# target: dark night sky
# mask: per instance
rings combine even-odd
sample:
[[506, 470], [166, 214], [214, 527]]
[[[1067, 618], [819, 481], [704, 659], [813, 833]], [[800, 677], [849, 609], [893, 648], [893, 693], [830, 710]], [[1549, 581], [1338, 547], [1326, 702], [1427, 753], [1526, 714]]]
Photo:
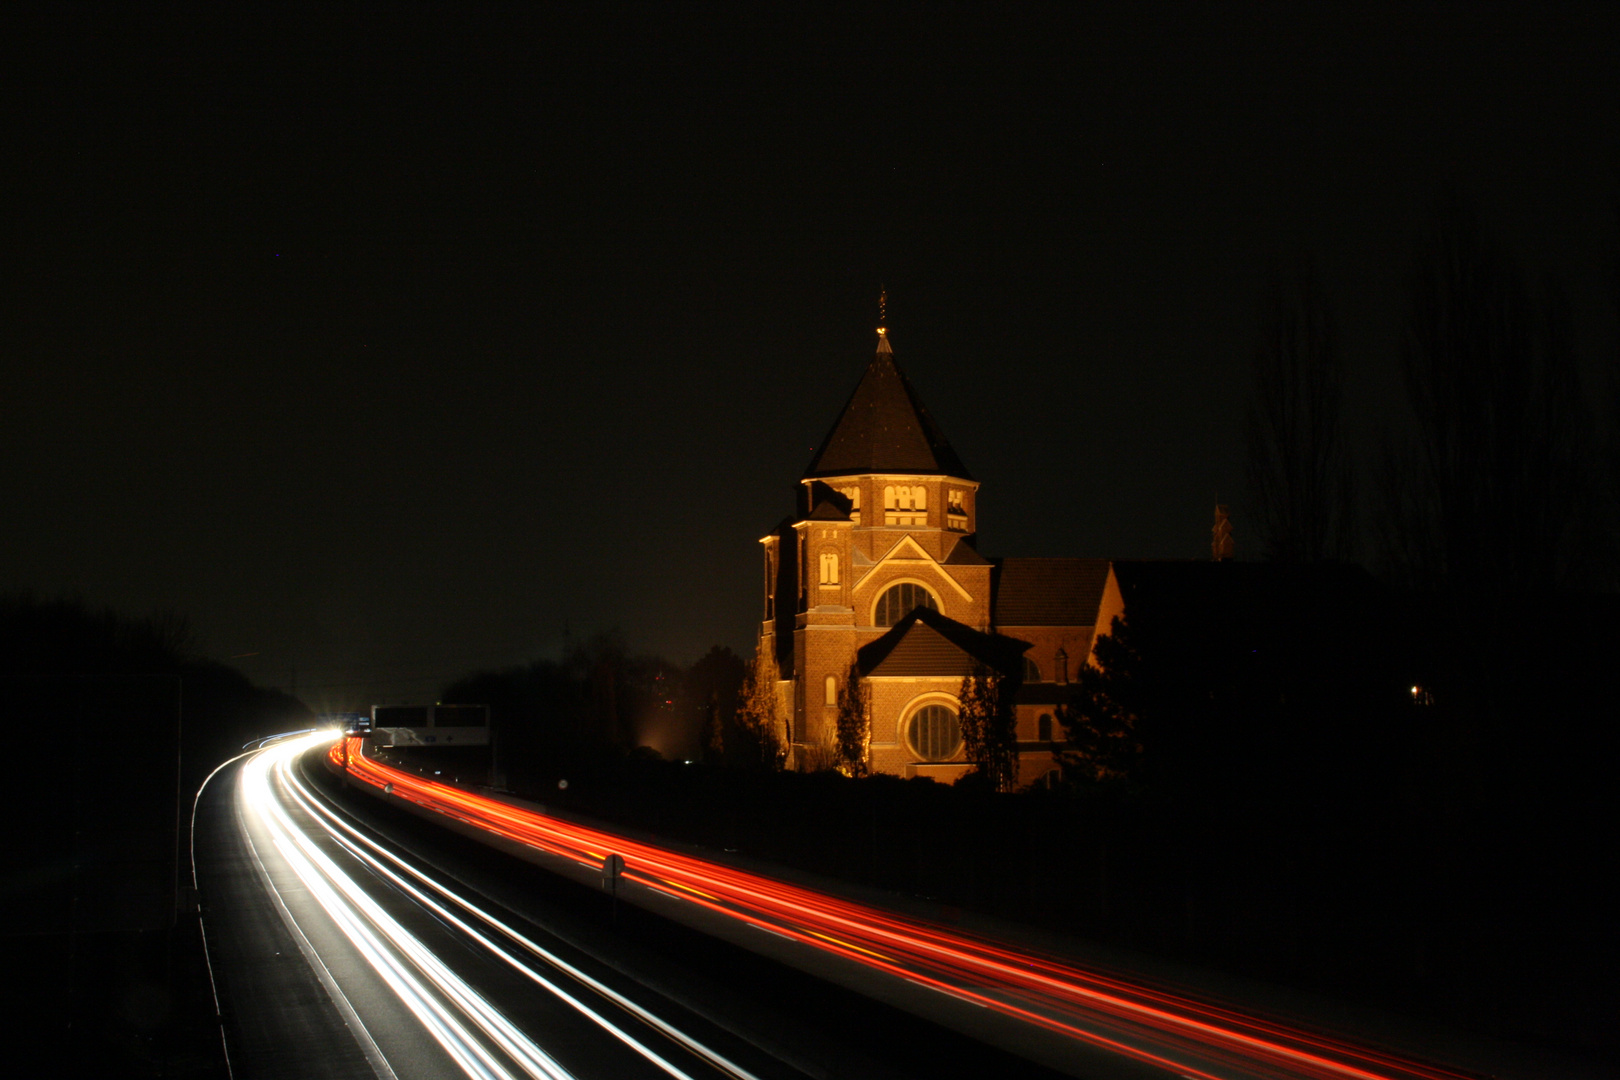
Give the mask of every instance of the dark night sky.
[[1614, 9], [1278, 7], [1197, 4], [1008, 15], [988, 7], [855, 8], [835, 17], [634, 7], [587, 17], [332, 8], [196, 18], [11, 7], [0, 18], [0, 185], [8, 282], [0, 294], [0, 588], [71, 594], [138, 614], [168, 605], [189, 616], [206, 651], [300, 694], [317, 708], [426, 697], [454, 673], [556, 654], [564, 639], [619, 626], [635, 648], [689, 662], [715, 642], [748, 648], [757, 618], [758, 537], [791, 510], [794, 483], [871, 356], [878, 282], [888, 285], [895, 354], [983, 486], [980, 549], [990, 555], [1200, 556], [1213, 502], [1243, 498], [1240, 422], [1267, 266], [1314, 255], [1339, 306], [1361, 453], [1401, 416], [1394, 371], [1404, 279], [1441, 191], [1459, 189], [1532, 267], [1563, 275], [1594, 384], [1612, 368], [1620, 121]]

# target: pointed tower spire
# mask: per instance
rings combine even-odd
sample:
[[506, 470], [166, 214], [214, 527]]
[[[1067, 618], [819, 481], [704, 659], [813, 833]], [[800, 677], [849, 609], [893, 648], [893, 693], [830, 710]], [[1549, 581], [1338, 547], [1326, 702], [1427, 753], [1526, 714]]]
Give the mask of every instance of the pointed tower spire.
[[876, 353], [835, 424], [817, 450], [803, 478], [887, 473], [944, 476], [973, 479], [904, 374], [898, 368], [886, 333], [886, 292], [880, 292], [880, 321]]
[[879, 355], [892, 354], [892, 349], [887, 338], [886, 313], [886, 289], [880, 284], [879, 317], [877, 332], [879, 338], [877, 350]]

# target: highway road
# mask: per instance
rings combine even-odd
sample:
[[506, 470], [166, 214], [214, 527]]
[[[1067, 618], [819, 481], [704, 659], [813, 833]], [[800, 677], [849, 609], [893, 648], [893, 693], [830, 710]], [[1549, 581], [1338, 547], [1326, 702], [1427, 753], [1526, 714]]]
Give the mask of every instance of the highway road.
[[[364, 757], [358, 740], [315, 735], [276, 744], [223, 772], [201, 829], [230, 856], [213, 861], [201, 887], [235, 1075], [548, 1077], [1045, 1076], [1451, 1080], [1476, 1075], [1130, 979], [556, 817], [533, 806], [440, 783]], [[327, 740], [329, 765], [362, 794], [337, 792], [310, 751]], [[279, 943], [273, 963], [262, 959], [267, 941]]]
[[548, 872], [358, 797], [344, 798], [300, 766], [311, 746], [331, 736], [290, 739], [233, 763], [212, 780], [199, 803], [196, 837], [199, 889], [233, 1077], [626, 1077], [892, 1077], [953, 1075], [959, 1064], [980, 1075], [1056, 1076], [999, 1050], [636, 909]]

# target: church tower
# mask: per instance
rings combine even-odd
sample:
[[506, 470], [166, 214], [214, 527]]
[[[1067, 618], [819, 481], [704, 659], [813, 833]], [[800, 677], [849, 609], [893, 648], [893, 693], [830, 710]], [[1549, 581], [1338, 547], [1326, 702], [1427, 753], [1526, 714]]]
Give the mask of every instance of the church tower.
[[[853, 393], [799, 481], [797, 514], [764, 539], [765, 608], [760, 647], [778, 663], [780, 697], [795, 762], [801, 769], [823, 767], [835, 737], [837, 700], [861, 649], [922, 608], [965, 627], [989, 630], [991, 565], [974, 550], [978, 486], [896, 362], [886, 326], [878, 326], [876, 352]], [[894, 717], [882, 723], [879, 715], [924, 707], [913, 700], [891, 708], [885, 701], [896, 692], [879, 687], [873, 702], [873, 757], [910, 758]], [[955, 714], [955, 698], [940, 692], [938, 705]]]

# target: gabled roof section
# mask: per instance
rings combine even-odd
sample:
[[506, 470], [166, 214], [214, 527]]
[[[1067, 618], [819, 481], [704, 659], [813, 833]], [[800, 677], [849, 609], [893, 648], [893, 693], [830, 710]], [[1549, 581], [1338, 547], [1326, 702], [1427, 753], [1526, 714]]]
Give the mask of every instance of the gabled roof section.
[[936, 562], [930, 554], [920, 546], [912, 536], [903, 533], [880, 558], [878, 562], [899, 561], [918, 561], [930, 563]]
[[805, 479], [830, 476], [893, 473], [972, 478], [907, 379], [895, 363], [886, 334], [880, 331], [877, 353], [803, 475]]
[[1090, 626], [1095, 624], [1110, 566], [1109, 560], [1098, 558], [1003, 558], [994, 575], [993, 623], [998, 626]]
[[957, 566], [981, 566], [990, 565], [990, 560], [981, 555], [965, 537], [958, 537], [957, 541], [943, 561], [942, 565]]
[[846, 496], [825, 484], [817, 482], [810, 485], [809, 495], [812, 508], [806, 520], [825, 521], [842, 521], [849, 520], [849, 514], [852, 508], [852, 501]]
[[903, 535], [875, 562], [868, 562], [866, 571], [856, 583], [858, 588], [865, 581], [867, 576], [878, 568], [889, 564], [920, 564], [935, 571], [928, 578], [946, 584], [965, 600], [972, 600], [972, 594], [952, 575], [943, 571], [939, 563], [909, 535]]
[[818, 502], [807, 519], [813, 521], [849, 521], [848, 514], [840, 509], [829, 500]]
[[1030, 644], [1003, 635], [982, 633], [930, 609], [920, 608], [905, 617], [881, 637], [858, 650], [857, 657], [862, 674], [871, 676], [934, 677], [961, 677], [970, 673], [977, 662], [1007, 673], [1019, 672], [1019, 659]]

